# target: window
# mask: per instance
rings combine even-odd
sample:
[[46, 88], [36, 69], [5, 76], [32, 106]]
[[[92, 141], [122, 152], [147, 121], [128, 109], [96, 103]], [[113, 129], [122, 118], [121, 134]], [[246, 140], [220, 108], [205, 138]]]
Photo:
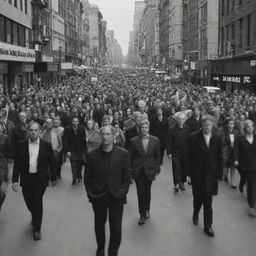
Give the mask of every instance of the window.
[[221, 5], [221, 16], [224, 16], [225, 14], [225, 0], [222, 0]]
[[239, 22], [239, 47], [242, 48], [243, 46], [243, 19], [240, 19]]
[[23, 0], [20, 0], [20, 10], [23, 11]]
[[240, 5], [242, 5], [242, 0], [239, 0], [238, 3]]
[[17, 0], [14, 0], [14, 7], [18, 8], [17, 7]]
[[250, 46], [251, 44], [251, 15], [248, 15], [247, 18], [247, 46]]
[[234, 40], [235, 40], [235, 24], [232, 24], [231, 27], [231, 39]]
[[25, 28], [25, 47], [28, 48], [29, 48], [30, 44], [30, 30], [27, 28]]
[[222, 27], [221, 30], [221, 36], [220, 40], [221, 44], [221, 56], [225, 55], [224, 54], [224, 27]]
[[19, 46], [23, 46], [24, 48], [25, 44], [25, 28], [21, 25], [19, 25], [18, 30], [19, 31], [18, 36], [18, 44]]
[[24, 0], [24, 1], [25, 14], [27, 14], [28, 10], [27, 9], [28, 5], [27, 7], [27, 0]]
[[18, 26], [16, 22], [13, 22], [13, 27], [12, 25], [13, 31], [12, 29], [13, 34], [12, 32], [13, 36], [13, 43], [14, 45], [18, 45]]
[[10, 20], [8, 19], [6, 19], [6, 42], [10, 44], [12, 43], [12, 25]]
[[0, 15], [0, 42], [5, 42], [5, 21], [4, 16]]
[[227, 0], [226, 10], [227, 9], [226, 13], [228, 16], [230, 5], [230, 0]]

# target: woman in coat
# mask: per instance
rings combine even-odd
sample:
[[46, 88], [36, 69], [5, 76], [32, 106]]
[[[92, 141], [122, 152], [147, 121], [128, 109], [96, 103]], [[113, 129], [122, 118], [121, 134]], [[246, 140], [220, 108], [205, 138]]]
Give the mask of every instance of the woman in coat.
[[225, 121], [225, 126], [221, 134], [223, 147], [223, 151], [225, 160], [224, 167], [224, 181], [229, 184], [229, 175], [230, 177], [230, 185], [234, 190], [237, 186], [235, 184], [235, 174], [236, 168], [234, 165], [234, 148], [235, 148], [238, 141], [238, 137], [239, 133], [235, 130], [235, 121], [233, 117], [227, 117]]
[[254, 122], [250, 120], [246, 120], [244, 123], [244, 135], [239, 138], [239, 141], [235, 151], [235, 158], [234, 165], [238, 167], [239, 172], [245, 177], [247, 185], [247, 199], [249, 207], [249, 213], [252, 217], [256, 217], [256, 141], [254, 133]]
[[86, 123], [85, 131], [86, 135], [87, 145], [88, 152], [96, 148], [100, 145], [102, 141], [98, 126], [94, 121], [90, 119]]

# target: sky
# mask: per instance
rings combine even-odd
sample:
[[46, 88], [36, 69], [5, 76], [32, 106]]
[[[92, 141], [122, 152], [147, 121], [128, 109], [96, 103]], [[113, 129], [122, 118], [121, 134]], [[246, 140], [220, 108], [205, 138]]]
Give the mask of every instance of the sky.
[[115, 36], [122, 48], [123, 54], [126, 55], [128, 51], [129, 39], [129, 34], [133, 27], [134, 4], [135, 0], [89, 0], [89, 2], [93, 4], [97, 4], [103, 16], [103, 19], [107, 21], [107, 30], [114, 30]]

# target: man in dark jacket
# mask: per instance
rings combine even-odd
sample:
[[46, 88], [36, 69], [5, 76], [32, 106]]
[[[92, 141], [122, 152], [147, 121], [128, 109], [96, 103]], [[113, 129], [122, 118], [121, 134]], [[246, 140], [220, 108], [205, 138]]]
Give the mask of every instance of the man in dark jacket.
[[187, 127], [190, 134], [199, 130], [200, 130], [201, 126], [201, 119], [200, 110], [198, 106], [194, 106], [192, 109], [193, 115], [188, 119], [187, 120], [185, 124]]
[[48, 185], [49, 175], [50, 172], [50, 177], [53, 186], [56, 185], [56, 174], [54, 162], [54, 158], [52, 149], [51, 145], [47, 142], [39, 138], [40, 130], [40, 125], [34, 122], [30, 124], [29, 129], [29, 139], [24, 140], [17, 144], [15, 157], [14, 162], [12, 182], [13, 182], [13, 189], [16, 193], [18, 190], [18, 181], [20, 177], [20, 184], [22, 188], [22, 191], [25, 202], [32, 216], [33, 234], [33, 239], [36, 241], [41, 239], [41, 227], [43, 212], [43, 196]]
[[159, 139], [149, 134], [149, 120], [143, 120], [140, 125], [140, 131], [139, 136], [134, 137], [131, 141], [130, 149], [130, 153], [132, 164], [133, 176], [135, 180], [136, 184], [138, 198], [139, 212], [140, 216], [139, 225], [143, 225], [146, 219], [150, 218], [150, 213], [151, 191], [151, 187], [152, 183], [156, 176], [160, 171], [160, 146]]
[[166, 144], [167, 136], [169, 128], [169, 123], [167, 118], [163, 116], [163, 111], [160, 107], [158, 110], [157, 108], [157, 116], [151, 119], [150, 122], [150, 131], [149, 133], [154, 136], [159, 138], [160, 144], [161, 163], [162, 165], [163, 161], [163, 156], [166, 148]]
[[190, 140], [190, 146], [189, 151], [190, 157], [190, 167], [193, 195], [193, 203], [194, 209], [193, 218], [193, 222], [196, 226], [198, 223], [198, 218], [199, 212], [203, 204], [204, 210], [204, 231], [208, 236], [212, 237], [214, 236], [214, 232], [212, 228], [213, 217], [212, 204], [212, 196], [217, 195], [218, 189], [218, 179], [222, 179], [223, 161], [221, 138], [218, 135], [212, 132], [214, 121], [213, 117], [209, 115], [205, 115], [202, 119], [202, 130], [199, 131], [191, 135]]
[[71, 158], [70, 159], [72, 174], [73, 180], [71, 185], [75, 185], [77, 181], [80, 182], [82, 178], [82, 167], [84, 164], [85, 160], [85, 156], [87, 148], [86, 140], [86, 136], [84, 128], [79, 125], [79, 121], [78, 117], [73, 117], [71, 125], [65, 128], [64, 133], [64, 148], [66, 153], [67, 151], [67, 157]]
[[84, 177], [85, 186], [89, 200], [92, 204], [95, 217], [95, 231], [98, 248], [96, 254], [98, 256], [104, 256], [105, 240], [105, 223], [107, 218], [107, 214], [109, 214], [110, 231], [110, 239], [108, 251], [108, 256], [117, 256], [119, 247], [121, 242], [122, 218], [123, 214], [123, 204], [126, 203], [126, 197], [129, 188], [131, 176], [131, 169], [129, 155], [127, 151], [114, 145], [115, 129], [109, 125], [101, 128], [102, 145], [94, 150], [89, 152], [86, 165], [86, 171]]

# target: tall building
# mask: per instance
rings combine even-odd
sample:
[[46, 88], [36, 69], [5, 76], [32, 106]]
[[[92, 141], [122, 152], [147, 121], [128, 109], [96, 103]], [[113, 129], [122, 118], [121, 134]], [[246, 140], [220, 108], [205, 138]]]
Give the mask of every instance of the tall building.
[[106, 32], [107, 48], [107, 53], [106, 60], [107, 64], [111, 64], [110, 65], [114, 64], [114, 31], [112, 30], [107, 30]]
[[169, 70], [171, 74], [181, 74], [183, 70], [183, 1], [181, 0], [170, 0], [169, 5]]
[[88, 0], [82, 0], [81, 2], [83, 6], [82, 21], [82, 56], [83, 64], [90, 65], [91, 61], [90, 56], [90, 45], [89, 28], [90, 27], [89, 20], [89, 11], [88, 13], [90, 3], [89, 2]]
[[106, 37], [105, 38], [106, 25], [103, 21], [103, 17], [97, 5], [90, 5], [88, 12], [89, 12], [89, 28], [90, 48], [90, 53], [92, 57], [93, 60], [91, 64], [94, 65], [102, 64], [105, 60], [106, 48]]
[[159, 3], [158, 7], [159, 11], [159, 50], [160, 60], [159, 67], [166, 70], [168, 69], [169, 61], [169, 4], [170, 0], [160, 0]]
[[211, 84], [220, 87], [224, 90], [231, 91], [242, 89], [248, 89], [256, 92], [255, 86], [256, 80], [256, 35], [255, 31], [256, 19], [256, 1], [234, 0], [230, 1], [219, 0], [219, 59], [212, 61], [212, 69]]
[[0, 94], [7, 93], [11, 93], [13, 88], [20, 89], [25, 88], [33, 82], [33, 77], [35, 58], [35, 51], [32, 44], [30, 44], [32, 35], [32, 17], [30, 1], [26, 0], [16, 1], [12, 1], [0, 0]]
[[155, 4], [156, 6], [155, 11], [153, 15], [153, 19], [154, 33], [153, 53], [152, 61], [154, 66], [154, 67], [158, 68], [160, 62], [159, 47], [159, 8], [158, 10], [159, 2], [161, 0], [156, 0]]
[[52, 6], [52, 1], [46, 0], [42, 1], [38, 0], [31, 1], [32, 7], [32, 28], [33, 34], [32, 40], [34, 47], [36, 51], [36, 62], [34, 68], [34, 73], [35, 71], [34, 77], [39, 83], [37, 84], [45, 84], [51, 81], [58, 76], [58, 63], [54, 61], [52, 52], [53, 40], [53, 24], [56, 24], [56, 20], [52, 13], [52, 7], [55, 7], [54, 5]]
[[140, 44], [142, 44], [144, 35], [140, 33], [144, 31], [143, 26], [144, 24], [140, 21], [142, 21], [143, 14], [145, 7], [145, 2], [143, 1], [135, 1], [134, 17], [133, 30], [133, 45], [134, 49], [133, 50], [134, 56], [131, 57], [134, 59], [134, 64], [139, 65], [141, 64], [140, 57], [140, 48], [142, 48], [144, 46]]

